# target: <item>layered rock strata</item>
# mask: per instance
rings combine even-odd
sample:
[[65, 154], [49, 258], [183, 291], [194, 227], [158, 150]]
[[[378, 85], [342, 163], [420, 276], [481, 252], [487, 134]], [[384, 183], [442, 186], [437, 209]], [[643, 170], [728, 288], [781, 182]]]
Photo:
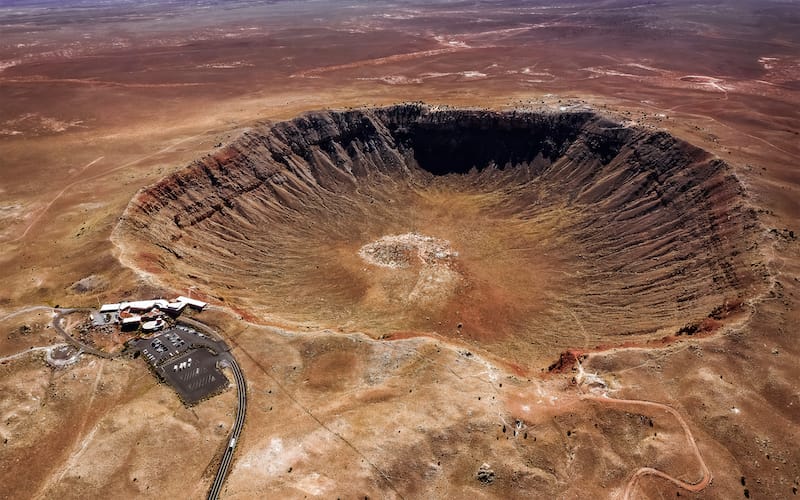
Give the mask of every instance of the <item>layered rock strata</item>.
[[[362, 331], [374, 336], [429, 334], [456, 337], [529, 365], [555, 359], [562, 350], [658, 340], [701, 323], [721, 308], [732, 311], [762, 288], [764, 272], [758, 251], [761, 229], [732, 168], [716, 157], [666, 133], [625, 126], [591, 112], [500, 112], [433, 108], [416, 104], [374, 109], [313, 112], [287, 122], [258, 125], [230, 145], [141, 191], [131, 202], [114, 233], [125, 262], [178, 289], [193, 286], [258, 321]], [[425, 266], [413, 258], [400, 266], [372, 266], [358, 254], [367, 244], [406, 233], [448, 242], [447, 280], [437, 289], [436, 272], [425, 278]]]

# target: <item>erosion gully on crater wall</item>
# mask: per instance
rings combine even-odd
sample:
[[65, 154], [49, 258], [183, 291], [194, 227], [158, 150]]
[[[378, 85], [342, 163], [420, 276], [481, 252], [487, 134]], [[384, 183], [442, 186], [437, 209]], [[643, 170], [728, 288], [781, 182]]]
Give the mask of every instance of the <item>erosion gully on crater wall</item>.
[[287, 122], [257, 126], [230, 145], [141, 191], [131, 202], [114, 234], [124, 262], [177, 289], [193, 286], [258, 322], [364, 332], [372, 336], [438, 335], [472, 343], [527, 367], [545, 367], [565, 350], [662, 341], [680, 335], [700, 334], [716, 329], [766, 286], [758, 247], [763, 233], [731, 168], [715, 156], [664, 133], [625, 126], [590, 111], [537, 112], [442, 109], [412, 104], [384, 108], [310, 113]]

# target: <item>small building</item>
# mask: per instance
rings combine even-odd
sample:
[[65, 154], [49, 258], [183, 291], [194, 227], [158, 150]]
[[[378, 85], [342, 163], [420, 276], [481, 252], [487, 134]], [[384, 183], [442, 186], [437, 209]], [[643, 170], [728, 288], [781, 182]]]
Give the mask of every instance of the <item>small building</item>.
[[145, 332], [152, 332], [157, 331], [163, 328], [167, 324], [164, 320], [160, 318], [142, 323], [142, 330]]
[[202, 301], [184, 296], [180, 296], [171, 301], [161, 299], [126, 301], [101, 305], [98, 312], [92, 314], [92, 321], [95, 326], [101, 326], [112, 323], [118, 323], [123, 331], [136, 331], [141, 326], [143, 331], [147, 333], [158, 331], [165, 327], [170, 318], [177, 318], [187, 306], [202, 311], [208, 304]]
[[129, 309], [133, 311], [149, 311], [157, 307], [165, 310], [168, 306], [169, 302], [165, 300], [161, 299], [155, 299], [153, 300], [147, 300], [128, 302], [124, 302], [120, 304], [120, 309]]
[[142, 320], [141, 316], [137, 315], [132, 315], [127, 317], [121, 318], [121, 323], [122, 329], [127, 331], [139, 329], [138, 328]]
[[193, 299], [183, 296], [179, 296], [174, 302], [182, 302], [198, 310], [203, 310], [208, 304], [205, 302], [199, 300]]
[[178, 301], [170, 302], [167, 307], [167, 312], [176, 316], [180, 314], [187, 305], [187, 302]]

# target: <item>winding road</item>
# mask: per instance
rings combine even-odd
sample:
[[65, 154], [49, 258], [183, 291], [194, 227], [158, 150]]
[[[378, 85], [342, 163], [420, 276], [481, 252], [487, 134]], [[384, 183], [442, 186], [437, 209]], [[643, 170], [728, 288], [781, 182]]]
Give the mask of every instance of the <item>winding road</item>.
[[219, 496], [220, 491], [225, 480], [231, 464], [238, 439], [244, 424], [246, 409], [247, 398], [246, 383], [242, 372], [234, 357], [230, 354], [226, 354], [234, 375], [235, 381], [237, 385], [237, 412], [235, 421], [231, 432], [229, 436], [228, 445], [223, 454], [217, 473], [211, 486], [207, 498], [210, 500], [216, 500]]
[[[247, 388], [245, 379], [242, 371], [233, 355], [228, 352], [219, 355], [228, 361], [232, 370], [237, 388], [237, 410], [235, 420], [231, 432], [228, 437], [227, 445], [221, 459], [219, 467], [208, 493], [207, 500], [215, 500], [219, 498], [219, 494], [229, 471], [237, 443], [245, 421], [247, 401]], [[203, 332], [220, 342], [225, 342], [218, 333], [206, 325], [190, 318], [182, 318], [177, 322], [185, 324]]]
[[[230, 352], [219, 352], [220, 356], [229, 363], [236, 383], [236, 417], [217, 471], [208, 493], [209, 500], [217, 499], [230, 469], [237, 442], [244, 426], [245, 415], [247, 411], [247, 384], [239, 364]], [[118, 356], [95, 348], [76, 339], [66, 331], [62, 325], [63, 315], [78, 312], [90, 312], [90, 309], [54, 309], [43, 306], [35, 306], [13, 312], [0, 319], [5, 320], [23, 313], [39, 310], [53, 310], [53, 329], [71, 345], [75, 346], [79, 351], [108, 359]], [[188, 318], [181, 318], [178, 323], [184, 323], [206, 333], [220, 342], [227, 349], [227, 345], [219, 334], [204, 324]], [[0, 362], [6, 362], [29, 354], [33, 352], [48, 350], [64, 344], [57, 344], [50, 346], [35, 347], [0, 359]]]
[[67, 342], [86, 353], [92, 354], [99, 357], [109, 359], [119, 356], [119, 354], [112, 354], [95, 348], [79, 341], [66, 332], [60, 324], [64, 314], [75, 312], [89, 312], [91, 309], [57, 309], [52, 323], [53, 327]]
[[697, 483], [690, 483], [679, 479], [655, 468], [647, 467], [642, 467], [636, 470], [625, 487], [623, 499], [628, 500], [632, 498], [634, 489], [639, 479], [644, 476], [654, 476], [662, 478], [687, 491], [696, 493], [703, 490], [711, 483], [712, 475], [704, 460], [688, 425], [681, 415], [673, 408], [664, 404], [643, 400], [618, 399], [602, 396], [594, 396], [582, 395], [581, 399], [608, 405], [627, 406], [641, 406], [658, 409], [667, 412], [676, 419], [682, 428], [692, 451], [698, 460], [702, 473], [702, 478]]

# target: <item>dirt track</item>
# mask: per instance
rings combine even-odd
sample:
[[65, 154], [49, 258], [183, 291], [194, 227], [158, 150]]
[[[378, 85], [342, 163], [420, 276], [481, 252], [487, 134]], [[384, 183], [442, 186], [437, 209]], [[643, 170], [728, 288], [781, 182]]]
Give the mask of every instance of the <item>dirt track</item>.
[[629, 406], [660, 410], [668, 413], [678, 421], [684, 432], [687, 441], [700, 466], [702, 477], [699, 481], [692, 483], [681, 480], [659, 470], [649, 467], [640, 467], [632, 475], [625, 488], [623, 498], [627, 500], [633, 497], [637, 482], [644, 476], [656, 476], [664, 479], [687, 491], [694, 492], [699, 492], [705, 489], [712, 481], [712, 476], [698, 448], [689, 426], [683, 417], [673, 408], [667, 405], [650, 401], [641, 400], [619, 399], [605, 397], [582, 395], [580, 399], [604, 405], [619, 407]]

